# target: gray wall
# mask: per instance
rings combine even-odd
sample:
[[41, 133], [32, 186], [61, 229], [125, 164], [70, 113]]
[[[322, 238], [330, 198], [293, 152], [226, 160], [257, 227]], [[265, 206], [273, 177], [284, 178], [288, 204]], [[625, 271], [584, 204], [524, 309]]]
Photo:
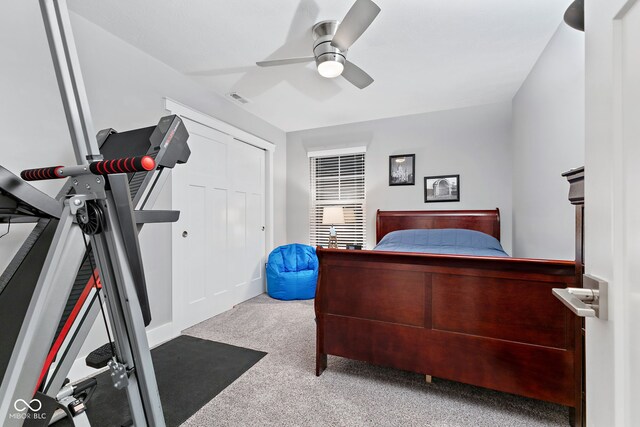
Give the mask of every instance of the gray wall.
[[517, 257], [574, 259], [574, 207], [567, 201], [568, 185], [561, 173], [584, 164], [584, 110], [585, 106], [584, 93], [584, 34], [561, 23], [557, 30], [513, 100], [513, 209], [514, 253]]
[[[234, 104], [208, 91], [185, 76], [72, 12], [71, 19], [96, 129], [110, 127], [123, 130], [155, 124], [165, 114], [163, 97], [168, 97], [257, 135], [276, 144], [275, 165], [275, 207], [276, 211], [275, 238], [277, 245], [286, 241], [285, 219], [286, 139], [284, 132], [246, 112]], [[13, 1], [4, 3], [0, 21], [0, 55], [2, 62], [0, 69], [0, 114], [2, 165], [15, 172], [27, 167], [75, 163], [41, 17], [37, 1]], [[149, 225], [142, 231], [141, 239], [154, 318], [152, 327], [171, 321], [171, 246], [170, 225]], [[13, 226], [11, 234], [3, 238], [0, 247], [0, 268], [3, 270], [31, 228], [26, 226]], [[35, 185], [53, 196], [60, 187], [61, 182], [43, 182]], [[156, 206], [167, 209], [171, 206], [170, 182]], [[0, 226], [0, 235], [6, 229]]]
[[[377, 209], [412, 210], [439, 209], [487, 209], [500, 208], [502, 221], [502, 243], [507, 252], [511, 253], [511, 220], [512, 180], [510, 133], [511, 103], [502, 103], [461, 109], [379, 120], [287, 133], [287, 237], [290, 242], [309, 243], [309, 166], [307, 152], [321, 149], [366, 145], [367, 239], [369, 249], [375, 245], [375, 214]], [[460, 173], [461, 201], [445, 203], [424, 203], [424, 176]], [[394, 154], [412, 154], [416, 154], [416, 186], [388, 186], [388, 156]]]

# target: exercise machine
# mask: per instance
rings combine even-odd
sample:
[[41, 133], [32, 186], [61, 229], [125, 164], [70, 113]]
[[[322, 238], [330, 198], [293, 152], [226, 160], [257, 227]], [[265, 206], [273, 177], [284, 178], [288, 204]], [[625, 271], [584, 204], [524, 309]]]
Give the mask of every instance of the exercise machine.
[[[55, 232], [59, 226], [63, 202], [82, 193], [79, 188], [87, 188], [77, 177], [70, 178], [54, 200], [0, 166], [0, 222], [11, 223], [37, 222], [33, 230], [0, 278], [0, 324], [4, 325], [0, 340], [0, 375], [6, 374], [10, 358], [17, 347], [17, 338], [24, 321], [28, 318], [27, 312], [48, 253], [54, 243]], [[178, 211], [151, 211], [144, 209], [153, 204], [166, 178], [168, 169], [188, 158], [187, 134], [181, 120], [173, 115], [161, 119], [157, 126], [120, 133], [110, 129], [97, 133], [107, 138], [99, 138], [101, 151], [107, 159], [114, 159], [124, 154], [137, 155], [119, 163], [129, 171], [136, 158], [150, 161], [155, 158], [156, 167], [149, 171], [143, 170], [125, 175], [130, 187], [131, 202], [136, 208], [133, 212], [138, 231], [145, 222], [172, 222], [178, 219]], [[46, 357], [37, 379], [38, 400], [43, 404], [47, 396], [54, 399], [68, 392], [69, 388], [65, 383], [69, 371], [96, 318], [100, 317], [102, 302], [101, 298], [102, 280], [96, 280], [100, 275], [93, 275], [97, 265], [91, 245], [82, 238], [75, 243], [82, 251], [80, 266], [77, 270], [70, 293], [67, 297]], [[99, 219], [102, 214], [90, 201], [85, 210], [79, 209], [74, 220], [84, 235], [95, 233], [94, 227], [105, 223]], [[90, 354], [86, 361], [87, 365], [97, 369], [105, 367], [113, 358], [115, 344], [109, 342]], [[150, 310], [145, 287], [137, 287], [136, 291], [145, 326], [150, 322]], [[22, 172], [27, 179], [46, 178], [51, 168]], [[144, 282], [140, 263], [136, 285]], [[100, 173], [111, 164], [116, 168], [117, 161], [101, 164]], [[60, 174], [67, 174], [71, 168], [57, 168]], [[44, 339], [42, 333], [38, 331], [36, 339]], [[95, 179], [105, 179], [100, 175], [94, 175]], [[85, 394], [82, 387], [76, 392]], [[65, 266], [69, 262], [65, 256]]]
[[[126, 390], [133, 426], [165, 426], [145, 329], [151, 316], [137, 233], [144, 223], [177, 221], [179, 212], [148, 210], [158, 196], [170, 168], [187, 161], [190, 151], [187, 144], [188, 134], [180, 118], [173, 116], [163, 117], [156, 126], [119, 133], [110, 128], [94, 133], [72, 34], [65, 0], [39, 0], [77, 164], [25, 170], [18, 177], [0, 166], [0, 223], [35, 223], [33, 230], [0, 278], [0, 324], [4, 325], [0, 339], [0, 419], [3, 426], [48, 425], [61, 410], [77, 425], [89, 426], [85, 404], [95, 386], [95, 378], [71, 385], [66, 378], [94, 321], [102, 316], [110, 341], [87, 358], [89, 366], [109, 368], [114, 387]], [[45, 179], [67, 179], [57, 198], [51, 198], [27, 182]]]

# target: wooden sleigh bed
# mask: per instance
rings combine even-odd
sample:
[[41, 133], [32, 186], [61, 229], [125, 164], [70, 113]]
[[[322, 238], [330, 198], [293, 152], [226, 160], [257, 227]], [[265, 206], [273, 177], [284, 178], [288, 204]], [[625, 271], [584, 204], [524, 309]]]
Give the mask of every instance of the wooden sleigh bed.
[[[576, 286], [576, 262], [528, 259], [317, 248], [320, 268], [315, 304], [317, 323], [316, 376], [327, 368], [327, 355], [334, 355], [433, 376], [575, 407], [580, 396], [579, 371], [574, 367], [581, 356], [576, 353], [575, 318], [552, 294], [552, 288]], [[477, 230], [500, 239], [499, 210], [485, 211], [377, 211], [376, 242], [394, 230], [458, 228]]]

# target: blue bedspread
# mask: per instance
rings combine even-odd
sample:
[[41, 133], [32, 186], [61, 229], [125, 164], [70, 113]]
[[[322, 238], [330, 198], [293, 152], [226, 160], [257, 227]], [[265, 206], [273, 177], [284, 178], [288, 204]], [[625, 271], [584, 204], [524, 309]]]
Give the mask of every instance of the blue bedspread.
[[414, 252], [438, 254], [449, 254], [483, 256], [508, 257], [509, 256], [503, 249], [499, 241], [490, 235], [481, 232], [463, 229], [413, 229], [409, 230], [399, 230], [386, 234], [374, 249], [381, 251]]

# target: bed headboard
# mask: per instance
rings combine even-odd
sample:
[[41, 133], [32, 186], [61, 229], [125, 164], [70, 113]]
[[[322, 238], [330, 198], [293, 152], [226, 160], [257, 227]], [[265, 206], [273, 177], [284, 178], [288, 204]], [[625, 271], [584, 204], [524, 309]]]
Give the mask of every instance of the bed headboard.
[[468, 229], [483, 232], [492, 236], [500, 241], [500, 221], [499, 208], [493, 210], [445, 210], [423, 211], [384, 211], [378, 210], [376, 217], [376, 244], [387, 234], [392, 231], [410, 229], [434, 229], [451, 228]]

